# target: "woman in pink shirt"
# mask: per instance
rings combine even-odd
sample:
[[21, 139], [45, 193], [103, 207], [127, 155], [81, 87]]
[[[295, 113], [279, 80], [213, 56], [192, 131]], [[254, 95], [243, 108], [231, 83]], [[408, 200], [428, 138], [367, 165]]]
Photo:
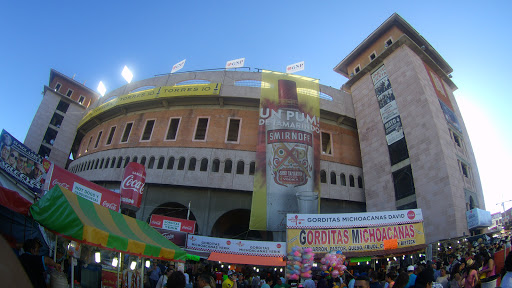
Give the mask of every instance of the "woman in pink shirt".
[[467, 268], [466, 273], [464, 279], [464, 283], [463, 287], [466, 288], [474, 288], [476, 285], [478, 280], [477, 278], [478, 274], [477, 269], [478, 267], [477, 262], [479, 261], [474, 261], [470, 258], [467, 263]]

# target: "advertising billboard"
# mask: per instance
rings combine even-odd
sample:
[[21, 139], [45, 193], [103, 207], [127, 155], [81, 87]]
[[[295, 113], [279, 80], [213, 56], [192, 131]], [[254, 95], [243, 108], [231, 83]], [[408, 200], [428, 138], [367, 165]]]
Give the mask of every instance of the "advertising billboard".
[[225, 253], [241, 255], [253, 256], [276, 257], [283, 257], [286, 253], [286, 242], [278, 242], [256, 241], [234, 239], [218, 238], [194, 235], [188, 234], [187, 249], [199, 251]]
[[3, 129], [0, 135], [0, 148], [1, 152], [0, 163], [0, 168], [18, 183], [38, 194], [41, 193], [45, 182], [46, 176], [51, 164], [48, 160], [44, 159], [38, 154], [27, 147]]
[[141, 204], [143, 192], [145, 184], [146, 175], [145, 166], [141, 164], [134, 162], [129, 162], [125, 169], [120, 188], [121, 199], [121, 203], [124, 208], [128, 208], [134, 210], [138, 210]]
[[261, 88], [259, 125], [257, 149], [256, 154], [256, 166], [250, 224], [250, 230], [284, 231], [286, 227], [286, 213], [299, 213], [299, 203], [298, 199], [302, 200], [306, 194], [311, 197], [310, 205], [301, 205], [310, 209], [318, 211], [320, 194], [320, 184], [319, 177], [320, 165], [319, 90], [318, 81], [313, 79], [289, 74], [264, 71], [262, 75], [262, 82], [269, 84]]
[[473, 209], [468, 211], [466, 211], [466, 216], [468, 225], [468, 229], [480, 228], [484, 228], [488, 227], [492, 225], [492, 220], [491, 213], [488, 211], [483, 210], [476, 208]]
[[196, 221], [184, 219], [169, 217], [161, 215], [153, 214], [150, 220], [150, 226], [154, 227], [154, 228], [166, 238], [175, 244], [181, 247], [185, 247], [186, 243], [187, 233], [194, 234], [195, 230]]
[[98, 185], [76, 175], [52, 163], [47, 179], [47, 184], [45, 189], [50, 190], [56, 185], [58, 185], [66, 189], [71, 191], [75, 194], [114, 211], [119, 212], [121, 198], [120, 194]]

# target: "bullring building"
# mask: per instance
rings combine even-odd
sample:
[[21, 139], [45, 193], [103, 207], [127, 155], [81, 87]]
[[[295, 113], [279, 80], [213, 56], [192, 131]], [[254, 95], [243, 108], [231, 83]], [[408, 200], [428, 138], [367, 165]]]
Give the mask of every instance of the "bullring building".
[[[118, 191], [124, 168], [130, 161], [145, 165], [147, 176], [142, 205], [135, 215], [138, 219], [147, 221], [153, 213], [185, 219], [190, 206], [190, 219], [197, 221], [197, 233], [206, 236], [258, 240], [283, 241], [277, 232], [249, 230], [249, 224], [255, 168], [261, 90], [265, 87], [261, 72], [225, 70], [168, 74], [134, 82], [118, 88], [102, 97], [82, 84], [52, 69], [48, 85], [44, 87], [44, 95], [25, 140], [25, 145], [69, 171], [112, 190]], [[399, 15], [393, 14], [338, 64], [333, 63], [334, 71], [349, 79], [340, 89], [319, 85], [320, 111], [320, 165], [321, 213], [343, 213], [421, 208], [423, 212], [426, 241], [430, 242], [469, 234], [465, 212], [473, 208], [485, 208], [476, 162], [464, 123], [453, 94], [457, 88], [451, 78], [452, 68], [422, 36]], [[146, 97], [140, 102], [136, 98], [148, 90], [169, 92], [170, 97]], [[120, 97], [128, 100], [111, 106]]]

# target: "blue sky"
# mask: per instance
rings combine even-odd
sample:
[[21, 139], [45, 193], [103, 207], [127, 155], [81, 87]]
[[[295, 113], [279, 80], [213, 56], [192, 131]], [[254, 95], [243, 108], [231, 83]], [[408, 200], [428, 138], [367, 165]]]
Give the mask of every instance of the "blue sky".
[[[284, 72], [286, 65], [305, 60], [306, 69], [298, 74], [319, 79], [321, 84], [338, 88], [347, 80], [332, 69], [338, 63], [395, 11], [426, 38], [453, 68], [453, 80], [459, 88], [455, 94], [473, 145], [486, 200], [486, 209], [495, 212], [502, 208], [497, 202], [512, 200], [512, 190], [508, 184], [510, 165], [512, 161], [512, 129], [507, 127], [511, 120], [512, 99], [508, 90], [507, 68], [512, 66], [510, 55], [512, 19], [509, 14], [512, 9], [512, 1], [314, 1], [8, 1], [0, 9], [0, 30], [2, 42], [0, 46], [0, 76], [3, 110], [0, 114], [0, 126], [20, 140], [24, 139], [42, 97], [43, 85], [48, 84], [49, 72], [53, 68], [95, 89], [101, 79], [109, 91], [125, 84], [120, 74], [125, 64], [134, 72], [134, 81], [169, 72], [175, 63], [187, 58], [183, 71], [224, 67], [226, 61], [246, 57], [246, 66]], [[508, 202], [505, 208], [512, 207], [512, 202]]]

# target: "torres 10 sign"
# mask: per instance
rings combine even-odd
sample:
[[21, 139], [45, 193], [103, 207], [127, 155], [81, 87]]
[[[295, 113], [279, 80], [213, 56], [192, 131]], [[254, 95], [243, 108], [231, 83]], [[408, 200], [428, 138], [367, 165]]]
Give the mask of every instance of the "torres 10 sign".
[[121, 197], [121, 204], [123, 208], [129, 208], [131, 209], [136, 208], [136, 209], [140, 208], [142, 197], [146, 176], [145, 167], [139, 163], [131, 162], [126, 166], [120, 189]]

